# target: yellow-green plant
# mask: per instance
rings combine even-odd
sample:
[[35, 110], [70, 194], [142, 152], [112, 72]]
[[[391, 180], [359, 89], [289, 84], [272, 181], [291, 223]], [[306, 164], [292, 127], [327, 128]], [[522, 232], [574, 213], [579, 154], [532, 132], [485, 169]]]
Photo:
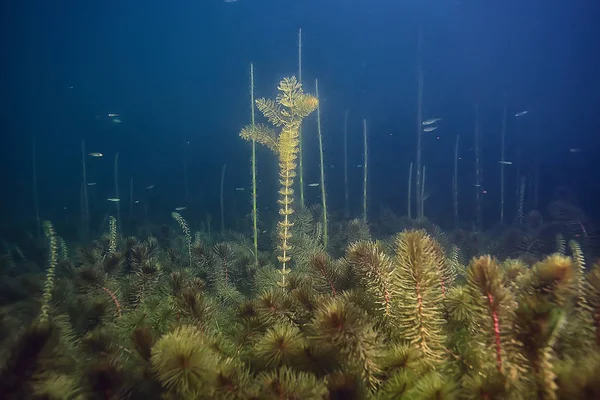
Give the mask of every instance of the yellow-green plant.
[[110, 216], [109, 221], [109, 253], [113, 255], [116, 251], [117, 243], [117, 220], [112, 216]]
[[363, 220], [366, 224], [367, 220], [367, 190], [368, 168], [368, 157], [367, 134], [367, 122], [365, 118], [363, 121], [363, 132], [364, 150], [363, 181]]
[[446, 356], [443, 343], [446, 338], [443, 331], [443, 303], [444, 295], [448, 282], [444, 282], [444, 254], [438, 243], [423, 230], [416, 231], [405, 231], [397, 235], [396, 239], [395, 274], [394, 281], [398, 292], [399, 310], [396, 318], [397, 324], [401, 329], [401, 336], [424, 354], [432, 363], [436, 364], [444, 361]]
[[43, 322], [47, 322], [49, 317], [50, 303], [52, 296], [52, 291], [54, 287], [55, 269], [58, 262], [58, 242], [55, 230], [51, 222], [49, 221], [44, 221], [43, 226], [44, 233], [48, 241], [49, 257], [48, 268], [43, 292], [40, 319]]
[[[317, 121], [318, 135], [320, 158], [320, 179], [321, 193], [323, 213], [323, 244], [325, 248], [327, 248], [328, 240], [328, 218], [327, 207], [326, 194], [324, 172], [324, 165], [323, 146], [321, 125], [320, 110], [320, 106], [317, 106]], [[317, 100], [319, 99], [318, 80], [315, 80], [315, 92]]]
[[192, 259], [191, 253], [192, 239], [190, 230], [188, 225], [184, 218], [180, 214], [176, 212], [172, 212], [172, 217], [177, 221], [181, 228], [183, 232], [186, 239], [186, 242], [188, 249], [189, 266], [191, 267]]
[[280, 214], [282, 219], [278, 224], [278, 234], [280, 241], [279, 248], [281, 252], [277, 259], [283, 264], [280, 271], [282, 278], [278, 285], [285, 287], [285, 276], [289, 271], [286, 264], [290, 261], [289, 252], [291, 248], [289, 241], [291, 237], [290, 229], [294, 224], [289, 220], [293, 210], [293, 192], [292, 185], [296, 172], [299, 141], [299, 128], [302, 120], [316, 109], [318, 105], [318, 99], [303, 92], [302, 86], [294, 77], [284, 79], [277, 85], [280, 92], [275, 100], [267, 99], [260, 99], [256, 100], [257, 107], [269, 120], [275, 126], [281, 128], [279, 133], [262, 124], [249, 125], [242, 129], [240, 136], [249, 141], [253, 140], [266, 146], [275, 152], [279, 159], [279, 174], [281, 187], [279, 193]]
[[[299, 176], [300, 198], [300, 203], [301, 207], [305, 207], [304, 195], [303, 162], [303, 150], [302, 139], [301, 122], [298, 128], [298, 147], [299, 169]], [[302, 83], [302, 30], [303, 29], [299, 28], [298, 35], [298, 81], [301, 86]]]
[[[256, 158], [256, 140], [252, 140], [252, 205], [253, 209], [252, 213], [253, 229], [253, 238], [254, 250], [255, 264], [258, 265], [258, 241], [257, 218], [257, 203]], [[254, 92], [254, 71], [253, 64], [251, 64], [250, 73], [251, 77], [250, 81], [251, 109], [251, 123], [254, 128], [255, 125], [255, 115]]]

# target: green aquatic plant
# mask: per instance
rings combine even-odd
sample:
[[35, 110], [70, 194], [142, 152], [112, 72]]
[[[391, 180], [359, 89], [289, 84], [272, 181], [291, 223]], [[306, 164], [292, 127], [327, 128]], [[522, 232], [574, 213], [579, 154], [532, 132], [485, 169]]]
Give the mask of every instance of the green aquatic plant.
[[152, 349], [151, 360], [152, 368], [161, 384], [175, 395], [186, 397], [208, 391], [216, 378], [216, 373], [220, 360], [217, 354], [210, 350], [207, 340], [199, 330], [192, 326], [182, 326], [172, 332], [161, 337]]
[[58, 263], [58, 249], [57, 236], [51, 221], [44, 221], [43, 226], [44, 233], [48, 242], [49, 257], [48, 266], [42, 299], [42, 303], [40, 317], [40, 322], [48, 322], [49, 317], [50, 305], [52, 294], [55, 284], [55, 270]]
[[[323, 224], [323, 246], [327, 249], [329, 239], [328, 230], [329, 223], [328, 218], [327, 199], [325, 185], [324, 163], [323, 146], [322, 132], [321, 125], [321, 119], [320, 106], [317, 106], [317, 118], [318, 140], [319, 144], [320, 164], [320, 176], [321, 198], [322, 202]], [[315, 95], [318, 102], [319, 98], [318, 82], [316, 79], [315, 84]]]
[[189, 265], [191, 268], [192, 262], [192, 254], [191, 250], [192, 246], [192, 241], [191, 232], [187, 223], [184, 218], [180, 214], [176, 212], [172, 212], [171, 214], [173, 218], [177, 221], [181, 228], [184, 234], [188, 250]]
[[423, 230], [401, 232], [397, 235], [395, 243], [396, 247], [394, 278], [400, 306], [395, 321], [401, 329], [400, 336], [421, 351], [430, 363], [438, 364], [446, 360], [446, 353], [444, 349], [444, 342], [446, 338], [443, 329], [443, 301], [448, 282], [444, 282], [444, 261], [443, 252], [438, 243]]
[[[252, 167], [252, 214], [253, 236], [253, 240], [255, 261], [255, 265], [258, 265], [258, 234], [257, 223], [258, 219], [257, 208], [257, 193], [256, 164], [256, 140], [252, 139], [252, 155], [251, 159]], [[255, 127], [255, 112], [254, 89], [254, 67], [251, 63], [250, 72], [250, 86], [251, 120], [252, 127]]]
[[240, 136], [246, 140], [255, 141], [265, 145], [276, 153], [279, 159], [279, 175], [281, 187], [279, 194], [280, 214], [283, 218], [278, 224], [278, 236], [280, 240], [279, 249], [281, 253], [277, 258], [281, 263], [281, 280], [278, 284], [282, 287], [286, 286], [285, 278], [289, 271], [287, 266], [290, 261], [289, 252], [291, 248], [289, 241], [291, 237], [290, 229], [293, 225], [291, 218], [293, 211], [293, 191], [292, 187], [296, 172], [299, 141], [299, 128], [303, 118], [311, 114], [318, 106], [318, 100], [313, 96], [304, 93], [301, 85], [294, 77], [282, 79], [278, 87], [280, 93], [275, 100], [265, 99], [256, 100], [257, 107], [269, 120], [275, 126], [281, 128], [279, 134], [264, 125], [249, 125], [242, 129]]
[[109, 221], [109, 244], [108, 253], [110, 254], [114, 254], [117, 250], [117, 219], [112, 216], [110, 216]]

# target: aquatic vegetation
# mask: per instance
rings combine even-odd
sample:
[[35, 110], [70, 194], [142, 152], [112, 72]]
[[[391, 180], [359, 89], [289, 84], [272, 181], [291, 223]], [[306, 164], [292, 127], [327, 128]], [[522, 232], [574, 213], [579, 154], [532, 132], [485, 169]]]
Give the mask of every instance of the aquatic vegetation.
[[305, 94], [300, 83], [294, 77], [286, 78], [280, 82], [278, 88], [281, 92], [275, 100], [265, 99], [258, 99], [256, 103], [258, 108], [273, 125], [282, 129], [277, 133], [263, 125], [252, 125], [245, 127], [239, 135], [246, 140], [252, 140], [265, 145], [276, 153], [279, 159], [279, 173], [281, 186], [280, 193], [280, 214], [283, 218], [278, 225], [278, 234], [280, 241], [279, 247], [281, 254], [278, 258], [282, 265], [280, 286], [286, 287], [285, 277], [289, 272], [287, 265], [291, 259], [289, 255], [291, 248], [289, 241], [291, 237], [290, 229], [294, 225], [290, 218], [293, 212], [293, 182], [296, 175], [296, 162], [299, 143], [299, 128], [303, 118], [312, 113], [318, 107], [318, 101], [315, 97]]
[[[449, 236], [424, 221], [413, 224], [427, 229], [408, 229], [374, 242], [362, 220], [355, 220], [333, 235], [332, 242], [346, 247], [343, 257], [335, 258], [317, 243], [299, 240], [299, 247], [307, 252], [286, 277], [286, 291], [280, 290], [280, 272], [268, 263], [256, 269], [251, 239], [239, 237], [215, 243], [198, 234], [188, 248], [188, 240], [179, 235], [170, 240], [124, 238], [111, 254], [110, 236], [90, 247], [80, 248], [58, 264], [58, 235], [47, 223], [49, 265], [55, 265], [54, 296], [39, 282], [36, 289], [42, 304], [33, 296], [4, 301], [0, 321], [0, 382], [7, 395], [24, 399], [33, 396], [85, 398], [101, 392], [111, 399], [125, 394], [149, 398], [175, 398], [250, 399], [254, 398], [319, 399], [338, 396], [387, 399], [583, 398], [583, 393], [598, 393], [600, 330], [596, 319], [600, 309], [600, 263], [586, 271], [584, 252], [576, 242], [558, 246], [560, 251], [533, 262], [480, 255], [463, 264], [461, 252]], [[303, 211], [302, 223], [295, 227], [296, 239], [313, 235], [317, 225], [310, 212]], [[362, 239], [346, 245], [350, 238]], [[41, 306], [43, 318], [37, 318]]]

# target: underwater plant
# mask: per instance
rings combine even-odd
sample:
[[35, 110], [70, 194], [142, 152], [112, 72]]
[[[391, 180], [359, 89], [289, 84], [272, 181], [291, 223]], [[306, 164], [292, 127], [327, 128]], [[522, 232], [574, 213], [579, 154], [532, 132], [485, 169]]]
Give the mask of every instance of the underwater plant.
[[[327, 248], [328, 242], [328, 224], [329, 226], [328, 218], [327, 199], [325, 185], [324, 163], [323, 150], [323, 144], [321, 124], [321, 118], [320, 107], [318, 104], [317, 109], [317, 121], [318, 137], [320, 160], [320, 179], [323, 219], [323, 244], [325, 248]], [[315, 93], [317, 100], [319, 100], [318, 81], [317, 79], [315, 82]]]
[[313, 96], [304, 93], [301, 85], [294, 77], [283, 79], [278, 86], [280, 93], [275, 100], [265, 99], [256, 100], [257, 107], [269, 120], [274, 126], [282, 128], [278, 133], [264, 125], [249, 125], [242, 129], [240, 136], [247, 140], [253, 140], [266, 146], [275, 152], [279, 159], [279, 174], [281, 187], [279, 191], [280, 197], [279, 202], [282, 219], [278, 224], [278, 236], [280, 240], [279, 247], [281, 254], [278, 258], [282, 266], [280, 271], [281, 277], [280, 286], [286, 287], [285, 275], [289, 273], [286, 265], [290, 260], [289, 252], [291, 248], [289, 241], [291, 237], [290, 229], [294, 224], [289, 220], [293, 212], [293, 191], [292, 186], [296, 171], [296, 164], [299, 142], [299, 128], [303, 118], [311, 114], [318, 106], [318, 100]]

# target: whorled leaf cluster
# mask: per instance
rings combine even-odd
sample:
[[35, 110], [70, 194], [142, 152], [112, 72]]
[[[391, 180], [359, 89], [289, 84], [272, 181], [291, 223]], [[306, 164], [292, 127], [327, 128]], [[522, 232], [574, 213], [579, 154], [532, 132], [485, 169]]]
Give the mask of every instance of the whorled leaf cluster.
[[[155, 239], [122, 238], [113, 253], [97, 248], [80, 249], [56, 267], [52, 298], [44, 295], [42, 274], [30, 297], [3, 304], [0, 337], [0, 385], [6, 398], [95, 398], [101, 393], [104, 398], [189, 399], [324, 399], [328, 398], [389, 399], [553, 399], [598, 398], [600, 362], [600, 263], [585, 269], [585, 259], [575, 243], [536, 262], [479, 256], [462, 266], [457, 246], [443, 246], [425, 230], [407, 230], [382, 240], [361, 240], [348, 245], [342, 258], [336, 258], [311, 243], [300, 243], [310, 254], [287, 275], [286, 291], [281, 290], [274, 258], [256, 267], [252, 247], [242, 239], [213, 241], [166, 240], [162, 245]], [[37, 319], [42, 297], [47, 319]], [[352, 226], [352, 236], [364, 228]], [[269, 260], [269, 251], [258, 259]]]

